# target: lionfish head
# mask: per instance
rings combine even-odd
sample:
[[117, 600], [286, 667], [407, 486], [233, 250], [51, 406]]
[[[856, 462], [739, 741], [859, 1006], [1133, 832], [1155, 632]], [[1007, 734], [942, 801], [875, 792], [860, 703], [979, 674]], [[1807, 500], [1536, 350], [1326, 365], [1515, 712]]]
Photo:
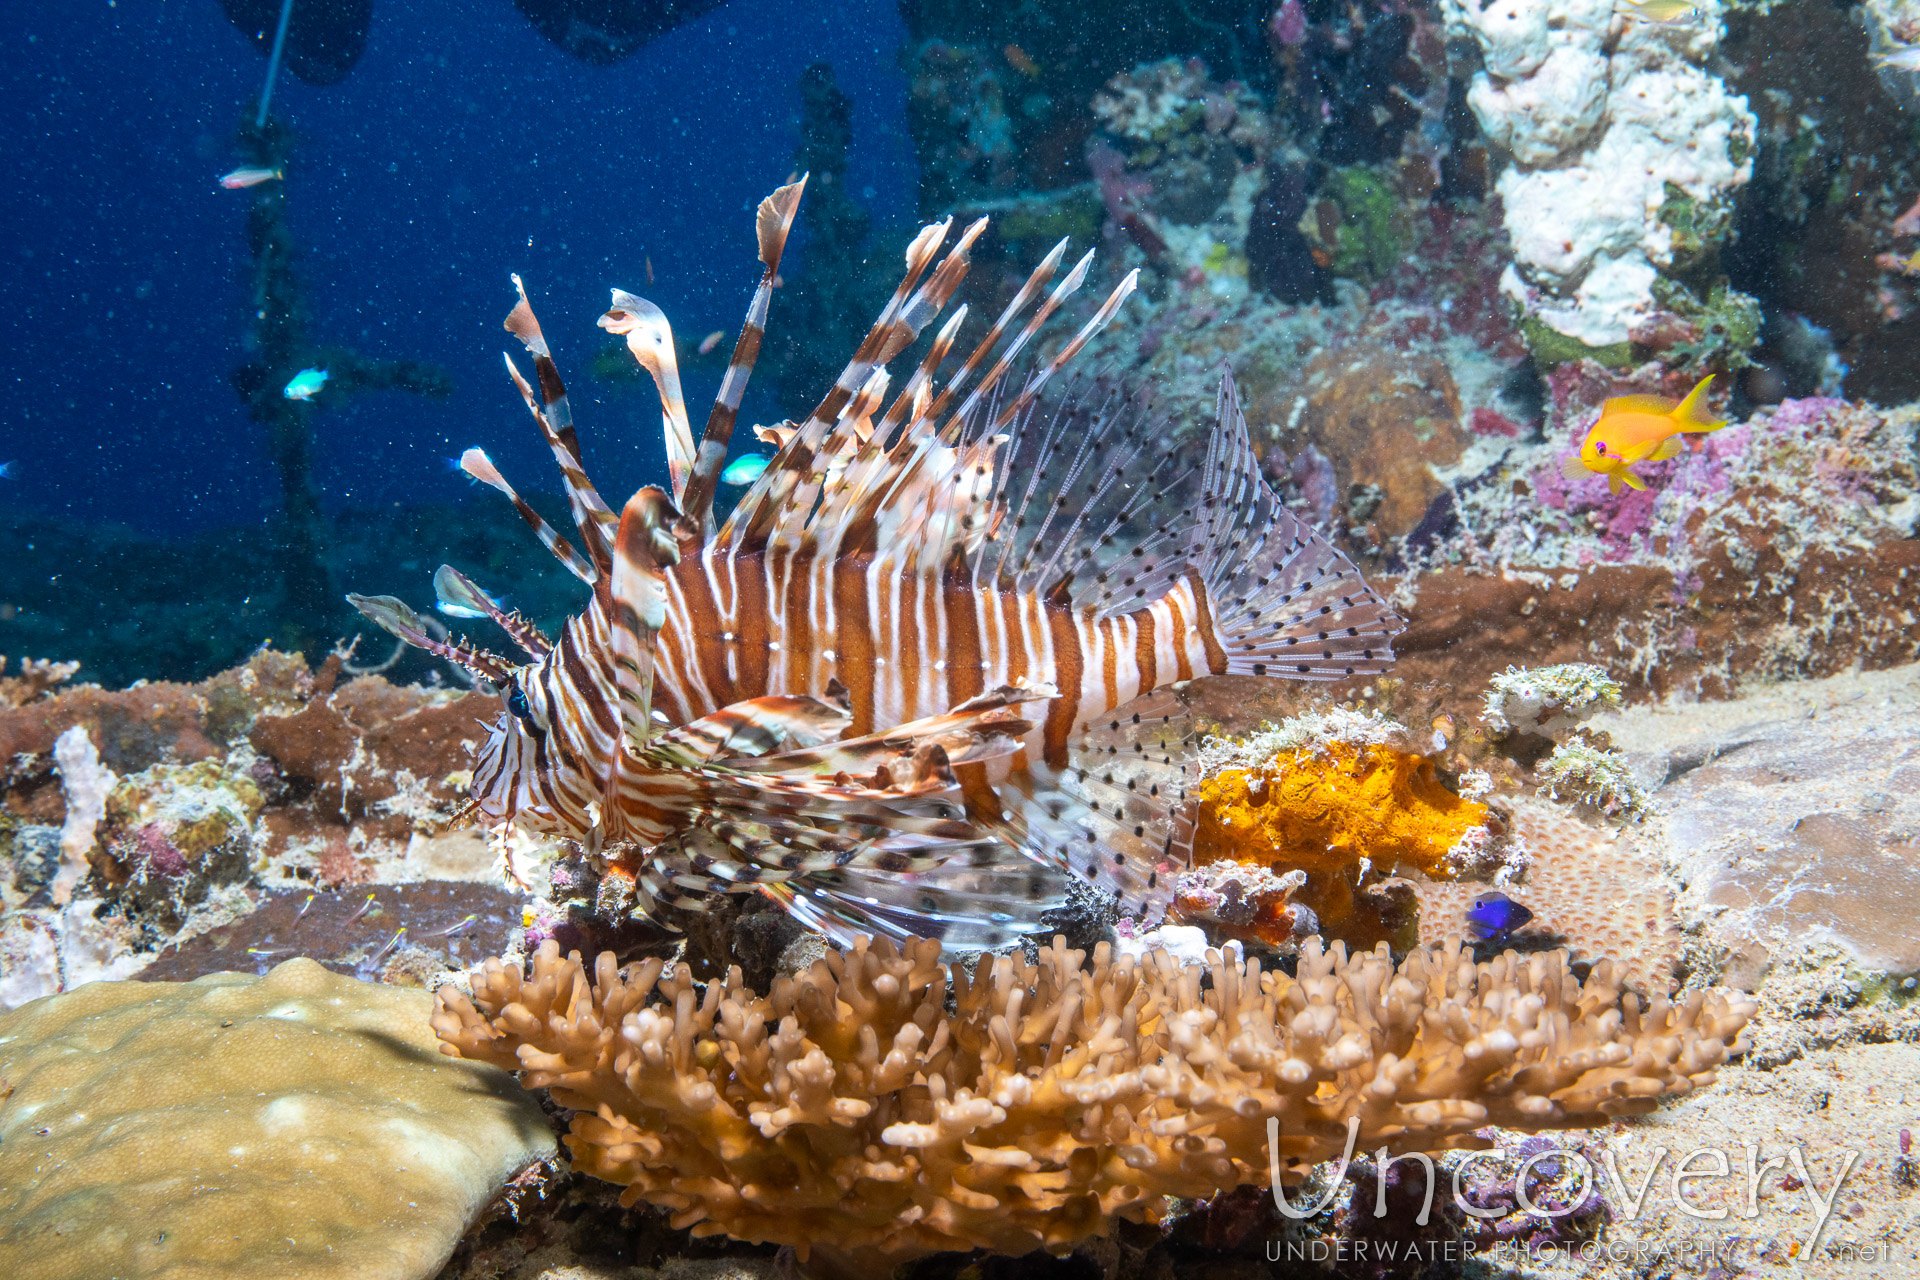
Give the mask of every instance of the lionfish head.
[[530, 664], [515, 671], [499, 684], [502, 706], [475, 758], [470, 796], [478, 809], [490, 822], [511, 821], [537, 831], [551, 830], [557, 818], [551, 806], [542, 800], [542, 766], [550, 766], [546, 748], [553, 732], [552, 710], [537, 678], [538, 664]]

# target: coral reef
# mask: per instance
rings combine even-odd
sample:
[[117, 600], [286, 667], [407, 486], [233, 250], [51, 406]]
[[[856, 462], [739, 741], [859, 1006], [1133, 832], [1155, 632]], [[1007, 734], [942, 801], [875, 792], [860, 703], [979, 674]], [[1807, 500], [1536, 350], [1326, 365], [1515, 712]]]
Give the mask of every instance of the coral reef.
[[1567, 664], [1534, 669], [1511, 668], [1489, 681], [1482, 720], [1495, 735], [1536, 732], [1550, 736], [1570, 730], [1598, 712], [1622, 705], [1622, 688], [1601, 669], [1590, 664]]
[[1159, 1221], [1171, 1196], [1201, 1196], [1268, 1179], [1268, 1128], [1278, 1122], [1272, 1162], [1297, 1176], [1352, 1141], [1416, 1152], [1477, 1147], [1488, 1122], [1538, 1131], [1651, 1112], [1660, 1098], [1708, 1085], [1754, 1009], [1742, 1000], [1697, 994], [1682, 1005], [1624, 997], [1604, 965], [1581, 985], [1558, 956], [1504, 957], [1476, 966], [1464, 953], [1416, 951], [1397, 967], [1387, 953], [1303, 948], [1296, 975], [1262, 972], [1257, 960], [1180, 967], [1159, 951], [1142, 962], [1053, 946], [1031, 964], [1009, 956], [981, 965], [971, 977], [938, 964], [938, 944], [911, 942], [904, 954], [883, 942], [826, 957], [762, 995], [743, 988], [738, 970], [698, 991], [688, 975], [653, 962], [623, 971], [605, 954], [592, 970], [546, 944], [530, 970], [494, 962], [472, 978], [473, 1000], [443, 987], [434, 1024], [449, 1051], [514, 1070], [576, 1112], [568, 1142], [576, 1165], [673, 1210], [677, 1224], [878, 1263], [954, 1248], [1064, 1249], [1120, 1219]]
[[187, 984], [97, 983], [0, 1017], [0, 1273], [39, 1280], [145, 1275], [427, 1280], [447, 1258], [462, 1233], [516, 1172], [553, 1151], [553, 1135], [539, 1106], [491, 1068], [432, 1055], [426, 993], [357, 982], [297, 958], [258, 978], [225, 974]]
[[[1509, 841], [1515, 872], [1503, 880], [1507, 893], [1533, 911], [1532, 925], [1514, 935], [1508, 945], [1526, 949], [1565, 946], [1575, 962], [1591, 964], [1606, 959], [1628, 987], [1651, 994], [1668, 994], [1675, 982], [1684, 949], [1674, 894], [1658, 858], [1638, 846], [1637, 838], [1597, 829], [1536, 800], [1527, 799], [1511, 804]], [[1466, 913], [1484, 883], [1424, 881], [1417, 884], [1421, 943], [1435, 946], [1468, 933]]]
[[[475, 695], [390, 683], [376, 675], [339, 682], [340, 658], [313, 674], [299, 658], [264, 650], [246, 665], [195, 685], [149, 684], [121, 691], [71, 686], [0, 713], [0, 747], [8, 752], [0, 780], [0, 850], [12, 855], [0, 875], [0, 1008], [99, 979], [129, 976], [160, 956], [170, 977], [193, 977], [223, 967], [259, 971], [291, 955], [310, 955], [336, 968], [419, 983], [438, 968], [463, 965], [505, 946], [527, 896], [463, 883], [445, 884], [446, 909], [424, 887], [417, 897], [380, 886], [492, 879], [497, 858], [476, 831], [449, 828], [464, 802], [467, 749], [482, 702]], [[542, 851], [509, 845], [512, 869], [530, 873]], [[369, 891], [336, 896], [327, 889], [366, 884]]]
[[1539, 792], [1556, 800], [1569, 799], [1591, 806], [1610, 816], [1628, 814], [1645, 808], [1649, 798], [1633, 775], [1630, 764], [1623, 755], [1581, 740], [1558, 745], [1538, 769], [1545, 779]]
[[[1920, 366], [1911, 358], [1910, 317], [1916, 304], [1916, 280], [1907, 270], [1919, 229], [1905, 214], [1920, 193], [1920, 144], [1910, 128], [1914, 74], [1873, 64], [1899, 37], [1898, 4], [1877, 2], [1863, 7], [1742, 3], [1729, 8], [1722, 50], [1730, 83], [1745, 95], [1760, 124], [1753, 179], [1734, 217], [1735, 238], [1723, 254], [1734, 287], [1757, 296], [1770, 319], [1760, 358], [1767, 376], [1748, 379], [1758, 400], [1839, 394], [1838, 381], [1819, 386], [1820, 366], [1845, 377], [1847, 392], [1893, 406], [1920, 394]], [[1811, 337], [1826, 351], [1796, 352]]]
[[44, 659], [22, 659], [17, 675], [5, 676], [8, 658], [0, 654], [0, 708], [10, 709], [19, 707], [43, 697], [72, 678], [81, 665], [76, 662], [55, 662]]
[[1744, 702], [1693, 708], [1633, 708], [1606, 719], [1613, 737], [1633, 750], [1642, 775], [1660, 783], [1658, 811], [1637, 840], [1649, 856], [1670, 862], [1686, 887], [1680, 905], [1702, 928], [1711, 953], [1709, 964], [1736, 985], [1755, 990], [1769, 972], [1837, 961], [1861, 980], [1881, 985], [1920, 973], [1912, 920], [1920, 907], [1920, 710], [1920, 669], [1910, 665], [1895, 671], [1778, 687]]
[[1655, 283], [1714, 271], [1714, 254], [1725, 239], [1737, 190], [1751, 177], [1756, 121], [1750, 109], [1707, 68], [1721, 32], [1716, 5], [1703, 5], [1678, 22], [1633, 21], [1607, 0], [1491, 0], [1446, 0], [1448, 30], [1476, 42], [1484, 64], [1473, 80], [1468, 102], [1489, 137], [1513, 162], [1497, 182], [1514, 254], [1501, 288], [1524, 307], [1536, 353], [1549, 361], [1575, 357], [1583, 347], [1605, 363], [1623, 365], [1660, 310]]
[[1397, 643], [1403, 677], [1457, 681], [1493, 676], [1499, 669], [1489, 658], [1530, 666], [1577, 661], [1600, 665], [1627, 689], [1684, 690], [1722, 697], [1742, 680], [1829, 674], [1858, 663], [1881, 667], [1912, 659], [1920, 650], [1901, 601], [1920, 566], [1920, 545], [1910, 536], [1920, 515], [1919, 411], [1824, 400], [1784, 401], [1710, 437], [1704, 449], [1653, 465], [1648, 491], [1610, 495], [1603, 480], [1568, 482], [1559, 469], [1585, 419], [1540, 444], [1515, 442], [1456, 489], [1452, 531], [1428, 545], [1418, 572], [1402, 588], [1412, 627]]

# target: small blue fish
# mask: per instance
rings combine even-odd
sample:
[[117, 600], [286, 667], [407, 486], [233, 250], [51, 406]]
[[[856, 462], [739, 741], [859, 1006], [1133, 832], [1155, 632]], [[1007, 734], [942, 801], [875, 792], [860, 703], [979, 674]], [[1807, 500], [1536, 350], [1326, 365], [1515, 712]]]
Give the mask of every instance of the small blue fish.
[[298, 401], [307, 401], [323, 389], [330, 375], [325, 369], [306, 368], [298, 372], [284, 387], [283, 394], [287, 399]]
[[1487, 942], [1503, 939], [1532, 920], [1533, 914], [1530, 909], [1497, 891], [1489, 891], [1476, 897], [1466, 914], [1468, 929], [1476, 941]]
[[721, 483], [731, 486], [741, 487], [751, 485], [766, 471], [771, 459], [765, 455], [749, 454], [736, 459], [723, 470], [720, 477]]

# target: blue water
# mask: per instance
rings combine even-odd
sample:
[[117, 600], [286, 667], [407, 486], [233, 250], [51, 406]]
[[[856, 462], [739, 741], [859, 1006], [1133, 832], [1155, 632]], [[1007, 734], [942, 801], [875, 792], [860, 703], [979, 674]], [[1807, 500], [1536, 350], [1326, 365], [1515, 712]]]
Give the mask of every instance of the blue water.
[[[429, 361], [450, 371], [457, 390], [440, 403], [398, 393], [364, 396], [318, 415], [316, 481], [329, 507], [458, 498], [466, 486], [440, 459], [483, 444], [512, 479], [549, 488], [551, 461], [500, 368], [512, 270], [523, 274], [573, 392], [589, 465], [611, 493], [663, 476], [657, 411], [649, 395], [599, 402], [605, 389], [586, 376], [609, 286], [625, 286], [662, 305], [685, 343], [738, 324], [757, 276], [751, 210], [792, 168], [802, 68], [824, 59], [856, 105], [849, 188], [884, 222], [912, 219], [916, 174], [901, 109], [907, 95], [897, 59], [905, 35], [892, 0], [811, 5], [734, 0], [607, 69], [582, 65], [542, 39], [507, 0], [377, 0], [366, 54], [344, 83], [317, 89], [282, 74], [272, 104], [298, 136], [287, 179], [314, 340], [348, 345], [371, 357]], [[226, 375], [245, 358], [248, 192], [221, 190], [216, 179], [239, 162], [231, 139], [256, 102], [267, 64], [210, 0], [79, 0], [13, 10], [0, 51], [0, 129], [8, 142], [0, 310], [8, 319], [0, 461], [17, 461], [0, 497], [10, 508], [129, 523], [160, 534], [265, 519], [278, 507], [279, 483]], [[696, 417], [718, 378], [688, 376]], [[793, 266], [804, 270], [804, 212]]]

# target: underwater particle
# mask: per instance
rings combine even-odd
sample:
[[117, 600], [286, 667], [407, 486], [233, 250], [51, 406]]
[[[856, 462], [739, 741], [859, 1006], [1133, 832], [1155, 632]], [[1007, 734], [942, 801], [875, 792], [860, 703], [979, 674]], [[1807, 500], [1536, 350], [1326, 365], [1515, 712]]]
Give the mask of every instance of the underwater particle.
[[1538, 770], [1547, 780], [1538, 792], [1556, 800], [1568, 797], [1592, 806], [1611, 816], [1643, 811], [1649, 803], [1649, 796], [1633, 775], [1627, 758], [1621, 753], [1602, 749], [1585, 742], [1577, 741], [1559, 746]]
[[714, 350], [725, 337], [725, 329], [717, 329], [707, 334], [698, 345], [697, 350], [698, 354], [705, 355]]
[[736, 459], [725, 468], [720, 477], [721, 483], [737, 487], [749, 485], [757, 481], [767, 468], [771, 460], [767, 455], [749, 454]]
[[226, 189], [244, 189], [253, 187], [269, 181], [283, 179], [283, 170], [265, 168], [241, 167], [233, 170], [220, 178], [220, 185]]
[[313, 368], [306, 368], [299, 371], [283, 388], [283, 395], [286, 399], [298, 401], [309, 401], [324, 387], [330, 375], [327, 370]]
[[1623, 696], [1622, 687], [1601, 668], [1590, 664], [1574, 663], [1538, 668], [1510, 668], [1490, 679], [1482, 719], [1493, 734], [1538, 732], [1549, 736], [1567, 731], [1603, 710], [1620, 707]]

